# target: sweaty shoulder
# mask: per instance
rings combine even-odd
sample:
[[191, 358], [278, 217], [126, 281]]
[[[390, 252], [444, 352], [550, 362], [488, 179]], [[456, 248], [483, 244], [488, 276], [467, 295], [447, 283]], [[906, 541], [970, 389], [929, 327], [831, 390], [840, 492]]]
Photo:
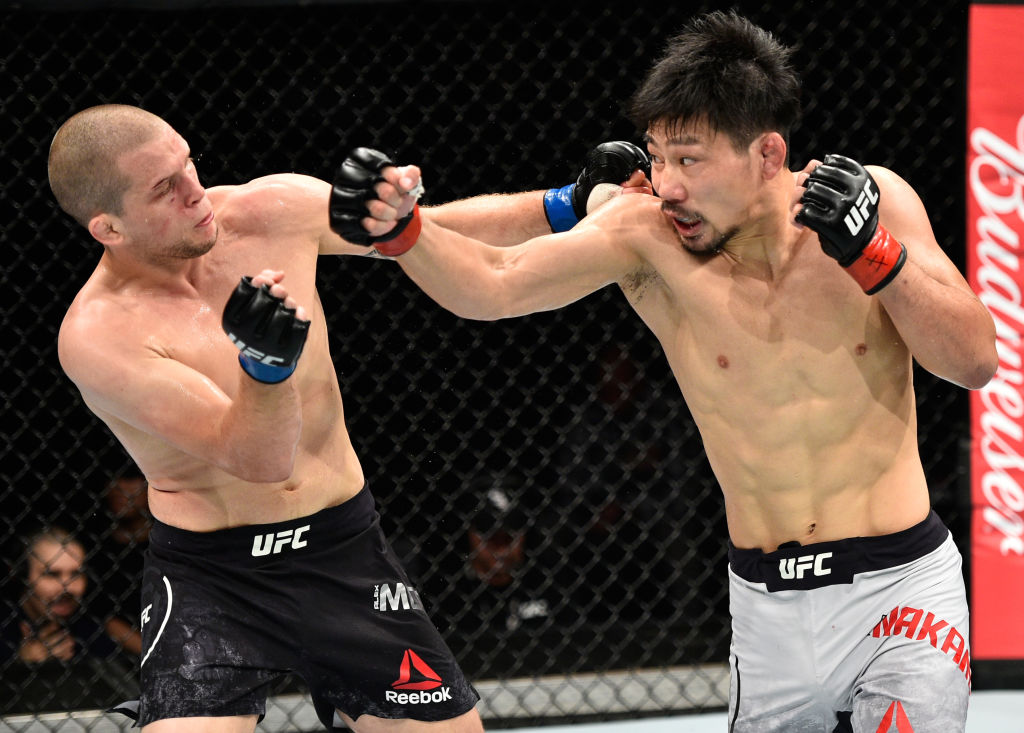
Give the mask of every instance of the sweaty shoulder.
[[245, 233], [270, 233], [281, 230], [294, 234], [306, 230], [313, 232], [323, 225], [326, 218], [329, 185], [325, 182], [309, 176], [294, 174], [276, 174], [255, 179], [245, 184], [210, 188], [207, 192], [213, 204], [219, 224], [229, 232]]

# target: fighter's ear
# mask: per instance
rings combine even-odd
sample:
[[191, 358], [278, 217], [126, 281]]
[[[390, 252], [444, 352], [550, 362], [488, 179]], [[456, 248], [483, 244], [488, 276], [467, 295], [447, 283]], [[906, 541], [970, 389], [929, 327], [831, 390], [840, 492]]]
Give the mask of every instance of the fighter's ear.
[[92, 217], [88, 223], [88, 229], [93, 238], [106, 246], [116, 245], [123, 240], [123, 234], [120, 220], [115, 216], [106, 213], [102, 213]]
[[762, 173], [766, 179], [770, 179], [786, 169], [787, 145], [782, 135], [773, 131], [765, 133], [758, 137], [754, 144], [761, 160]]

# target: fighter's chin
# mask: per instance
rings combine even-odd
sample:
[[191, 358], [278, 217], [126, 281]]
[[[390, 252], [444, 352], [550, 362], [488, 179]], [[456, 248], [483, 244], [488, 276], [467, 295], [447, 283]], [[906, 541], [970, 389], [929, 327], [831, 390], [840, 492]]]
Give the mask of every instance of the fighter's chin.
[[674, 226], [676, 233], [684, 250], [694, 255], [706, 257], [716, 256], [724, 250], [726, 245], [735, 235], [735, 230], [720, 234], [711, 229], [705, 222], [701, 221], [696, 224], [690, 223], [685, 226]]
[[173, 255], [181, 259], [191, 259], [199, 257], [206, 254], [213, 248], [217, 241], [217, 236], [218, 230], [215, 228], [213, 236], [207, 239], [196, 241], [184, 241], [180, 243]]
[[680, 240], [684, 249], [691, 254], [704, 256], [717, 254], [721, 248], [716, 246], [713, 242], [700, 237], [684, 237], [680, 234]]
[[684, 249], [693, 254], [705, 254], [713, 250], [714, 245], [708, 228], [705, 222], [699, 215], [675, 211], [663, 203], [662, 211], [678, 237]]
[[684, 233], [684, 229], [676, 225], [675, 229], [683, 249], [692, 254], [702, 256], [717, 255], [722, 249], [722, 239], [714, 236], [712, 232], [701, 222], [699, 227], [689, 226]]

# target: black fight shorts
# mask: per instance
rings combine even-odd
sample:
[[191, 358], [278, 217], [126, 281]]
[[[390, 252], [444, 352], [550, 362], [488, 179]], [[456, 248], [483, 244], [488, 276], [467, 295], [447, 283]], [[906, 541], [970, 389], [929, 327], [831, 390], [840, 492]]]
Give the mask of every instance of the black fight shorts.
[[169, 717], [263, 715], [269, 687], [285, 673], [293, 673], [307, 682], [318, 716], [330, 730], [336, 708], [354, 719], [366, 714], [389, 719], [447, 720], [472, 710], [479, 698], [424, 610], [419, 597], [381, 531], [373, 497], [366, 487], [349, 501], [301, 519], [204, 533], [187, 532], [155, 521], [151, 534], [143, 580], [140, 726]]

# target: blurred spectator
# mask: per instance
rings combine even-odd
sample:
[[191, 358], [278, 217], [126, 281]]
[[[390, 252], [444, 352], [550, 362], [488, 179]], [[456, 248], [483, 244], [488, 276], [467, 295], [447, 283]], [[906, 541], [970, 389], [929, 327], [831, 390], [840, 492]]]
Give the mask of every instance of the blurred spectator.
[[458, 516], [464, 527], [456, 547], [441, 559], [442, 572], [436, 574], [443, 584], [429, 590], [428, 597], [440, 605], [442, 614], [458, 628], [487, 631], [504, 637], [507, 633], [550, 627], [556, 612], [554, 584], [549, 576], [547, 564], [542, 556], [542, 546], [536, 541], [537, 533], [523, 505], [524, 488], [520, 477], [486, 476], [473, 484], [470, 491], [460, 496]]
[[140, 588], [145, 550], [148, 546], [151, 523], [148, 500], [148, 483], [138, 468], [132, 467], [113, 478], [105, 488], [103, 498], [104, 510], [92, 524], [91, 529], [99, 544], [89, 561], [93, 576], [97, 578], [102, 590], [96, 597], [94, 607], [97, 614], [108, 619], [108, 632], [130, 652], [138, 656], [141, 652], [140, 621]]
[[19, 573], [24, 584], [21, 596], [1, 615], [0, 646], [4, 658], [3, 676], [6, 689], [0, 690], [0, 709], [4, 712], [35, 712], [106, 706], [133, 689], [132, 660], [122, 655], [119, 643], [112, 638], [104, 624], [88, 613], [84, 603], [89, 584], [85, 565], [86, 549], [63, 528], [54, 526], [37, 532], [27, 539]]
[[124, 547], [130, 546], [143, 547], [148, 544], [149, 532], [152, 524], [148, 500], [148, 482], [138, 469], [132, 468], [116, 476], [109, 484], [105, 493], [106, 505], [113, 521], [111, 540]]
[[561, 479], [553, 500], [558, 511], [565, 519], [555, 537], [579, 572], [579, 587], [589, 589], [590, 595], [577, 598], [581, 612], [594, 622], [642, 620], [652, 615], [667, 620], [679, 617], [681, 597], [692, 574], [685, 572], [682, 554], [688, 546], [677, 536], [692, 514], [687, 489], [696, 479], [684, 472], [693, 464], [680, 454], [689, 443], [697, 451], [701, 445], [683, 431], [689, 424], [683, 404], [676, 396], [667, 398], [652, 387], [651, 379], [625, 346], [612, 342], [601, 348], [589, 372], [588, 394], [577, 402], [560, 451]]
[[[481, 608], [498, 620], [503, 619], [503, 626], [511, 632], [525, 625], [536, 625], [548, 620], [553, 610], [547, 597], [549, 584], [536, 556], [536, 546], [527, 547], [528, 521], [520, 504], [520, 492], [517, 487], [494, 480], [476, 499], [477, 505], [467, 528], [468, 556], [467, 574], [473, 580], [488, 586], [492, 592], [478, 594], [499, 607], [488, 609], [481, 603]], [[528, 558], [528, 552], [535, 554]]]

